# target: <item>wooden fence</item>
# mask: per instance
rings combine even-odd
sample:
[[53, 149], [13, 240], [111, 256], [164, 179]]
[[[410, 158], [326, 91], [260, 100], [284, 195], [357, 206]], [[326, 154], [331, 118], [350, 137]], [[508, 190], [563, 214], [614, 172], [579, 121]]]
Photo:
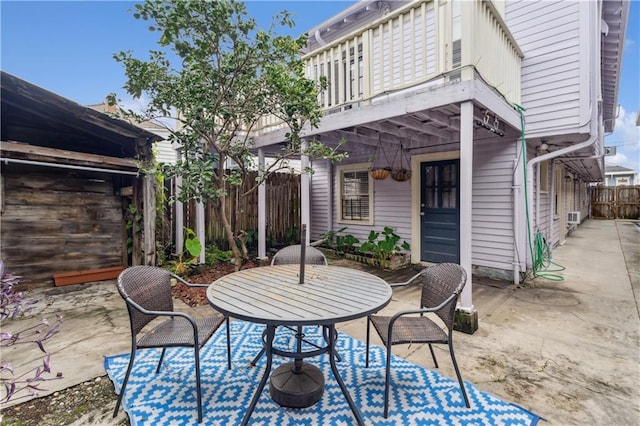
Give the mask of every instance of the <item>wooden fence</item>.
[[615, 187], [607, 186], [601, 186], [593, 187], [591, 191], [591, 213], [593, 218], [608, 219], [640, 219], [640, 184], [633, 186], [619, 186]]
[[[267, 204], [266, 219], [266, 226], [267, 247], [298, 242], [299, 238], [300, 216], [300, 175], [294, 175], [286, 173], [276, 173], [269, 178], [266, 183], [266, 200]], [[226, 214], [231, 219], [232, 227], [236, 232], [243, 230], [247, 233], [247, 243], [250, 248], [257, 247], [258, 209], [258, 194], [257, 189], [243, 196], [255, 183], [257, 172], [251, 172], [245, 181], [244, 186], [232, 189], [227, 201]], [[205, 207], [205, 245], [215, 244], [221, 250], [228, 250], [229, 247], [219, 215], [219, 201], [210, 201]], [[172, 218], [175, 218], [175, 205], [166, 207], [165, 214], [157, 225], [160, 232], [159, 238], [165, 247], [173, 246], [174, 240], [175, 225]], [[184, 203], [184, 227], [196, 230], [195, 202]], [[170, 187], [165, 187], [167, 199], [170, 195]]]

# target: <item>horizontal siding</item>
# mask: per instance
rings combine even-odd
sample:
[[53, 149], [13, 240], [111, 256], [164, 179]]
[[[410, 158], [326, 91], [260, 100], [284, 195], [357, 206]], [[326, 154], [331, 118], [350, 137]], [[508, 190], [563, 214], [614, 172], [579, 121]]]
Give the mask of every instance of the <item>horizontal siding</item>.
[[410, 181], [398, 182], [390, 178], [379, 181], [374, 181], [374, 229], [381, 230], [386, 226], [390, 226], [404, 239], [409, 240], [411, 233], [411, 186]]
[[570, 1], [546, 2], [519, 1], [506, 3], [507, 24], [525, 54], [522, 64], [522, 105], [527, 109], [525, 115], [528, 134], [538, 136], [564, 129], [570, 130], [579, 127], [581, 110], [580, 95], [580, 80], [584, 72], [581, 68], [580, 35], [580, 2]]
[[171, 143], [167, 141], [159, 141], [154, 145], [155, 158], [157, 162], [165, 164], [176, 164], [176, 152], [173, 148]]
[[515, 148], [515, 142], [509, 143], [503, 139], [495, 140], [476, 141], [474, 145], [474, 160], [472, 203], [472, 261], [474, 265], [507, 270], [512, 270], [514, 243], [513, 216], [513, 196], [512, 192], [513, 176], [513, 166], [516, 153]]
[[329, 211], [331, 207], [330, 198], [330, 164], [326, 161], [313, 161], [312, 166], [314, 173], [311, 177], [311, 192], [310, 196], [311, 200], [311, 230], [311, 241], [316, 241], [320, 239], [320, 235], [329, 230]]
[[[383, 180], [373, 180], [374, 202], [373, 212], [374, 218], [374, 225], [363, 225], [338, 223], [338, 202], [335, 198], [337, 193], [337, 178], [334, 178], [334, 200], [331, 204], [333, 208], [334, 231], [345, 226], [348, 228], [342, 233], [352, 235], [362, 242], [366, 241], [371, 230], [382, 231], [385, 226], [390, 226], [401, 237], [401, 241], [411, 242], [411, 181], [398, 182], [389, 177]], [[357, 163], [366, 161], [368, 156], [350, 155], [349, 160], [339, 164]]]

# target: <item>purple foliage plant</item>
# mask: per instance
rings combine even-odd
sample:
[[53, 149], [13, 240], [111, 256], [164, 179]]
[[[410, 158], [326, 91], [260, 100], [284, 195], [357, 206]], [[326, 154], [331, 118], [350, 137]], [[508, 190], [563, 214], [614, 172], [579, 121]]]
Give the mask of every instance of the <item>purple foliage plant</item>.
[[55, 321], [51, 322], [45, 318], [32, 325], [23, 326], [18, 330], [10, 330], [7, 323], [17, 319], [32, 309], [37, 300], [25, 298], [23, 293], [15, 290], [15, 286], [20, 283], [20, 277], [6, 271], [4, 262], [0, 259], [0, 279], [1, 283], [0, 294], [0, 349], [23, 344], [35, 344], [45, 355], [42, 360], [42, 364], [23, 372], [14, 370], [13, 366], [8, 363], [0, 362], [0, 379], [2, 383], [0, 390], [0, 404], [5, 403], [12, 399], [18, 399], [37, 395], [38, 391], [45, 390], [40, 387], [43, 382], [62, 378], [62, 373], [53, 374], [51, 370], [50, 355], [45, 349], [43, 342], [49, 339], [57, 333], [63, 320], [62, 316], [56, 315]]

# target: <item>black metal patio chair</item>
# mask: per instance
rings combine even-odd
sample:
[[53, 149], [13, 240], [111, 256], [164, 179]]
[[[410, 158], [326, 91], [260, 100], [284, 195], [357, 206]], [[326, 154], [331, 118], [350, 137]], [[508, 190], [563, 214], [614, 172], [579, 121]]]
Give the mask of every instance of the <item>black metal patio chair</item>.
[[[394, 286], [409, 284], [418, 278], [422, 278], [420, 309], [401, 311], [392, 316], [372, 315], [368, 317], [367, 324], [366, 353], [366, 368], [369, 364], [370, 324], [372, 324], [386, 348], [385, 392], [384, 397], [384, 418], [388, 417], [388, 404], [390, 385], [391, 353], [392, 345], [418, 343], [427, 343], [436, 369], [438, 365], [432, 344], [447, 344], [466, 407], [470, 405], [461, 375], [455, 358], [453, 344], [453, 335], [454, 317], [457, 300], [466, 282], [467, 276], [464, 268], [459, 265], [451, 263], [442, 263], [425, 269], [404, 283], [390, 284]], [[443, 324], [445, 329], [437, 322], [431, 319], [427, 314], [436, 315]]]
[[[195, 318], [186, 313], [175, 311], [171, 291], [171, 278], [175, 279], [190, 287], [207, 287], [207, 285], [191, 284], [167, 270], [152, 266], [135, 266], [125, 269], [119, 276], [117, 282], [118, 291], [126, 303], [130, 321], [132, 342], [130, 359], [113, 415], [116, 416], [123, 398], [128, 380], [134, 364], [137, 349], [162, 348], [156, 372], [160, 371], [166, 349], [173, 347], [193, 347], [195, 358], [196, 391], [198, 410], [198, 423], [202, 422], [202, 409], [200, 375], [200, 350], [224, 322], [226, 322], [228, 368], [231, 368], [229, 319], [218, 313], [204, 318]], [[150, 325], [155, 319], [159, 320]]]

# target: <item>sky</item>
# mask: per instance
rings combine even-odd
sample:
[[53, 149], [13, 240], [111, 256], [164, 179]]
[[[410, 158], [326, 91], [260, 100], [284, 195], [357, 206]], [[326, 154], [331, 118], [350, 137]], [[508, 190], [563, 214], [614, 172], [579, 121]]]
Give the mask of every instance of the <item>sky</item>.
[[[136, 106], [132, 99], [122, 88], [126, 81], [123, 65], [113, 59], [113, 53], [131, 50], [138, 57], [145, 58], [148, 51], [157, 47], [157, 34], [149, 31], [144, 21], [136, 20], [130, 12], [136, 2], [120, 1], [25, 1], [0, 0], [0, 69], [83, 105], [100, 104], [109, 93], [115, 92], [127, 108]], [[614, 133], [605, 137], [605, 146], [615, 146], [617, 154], [606, 158], [607, 164], [618, 165], [640, 171], [640, 128], [635, 125], [640, 106], [640, 0], [632, 0], [623, 58], [618, 101], [620, 105]], [[249, 14], [266, 27], [275, 13], [286, 9], [293, 13], [296, 27], [288, 33], [294, 36], [301, 34], [348, 7], [354, 1], [291, 0], [287, 1], [252, 0], [246, 2]]]

